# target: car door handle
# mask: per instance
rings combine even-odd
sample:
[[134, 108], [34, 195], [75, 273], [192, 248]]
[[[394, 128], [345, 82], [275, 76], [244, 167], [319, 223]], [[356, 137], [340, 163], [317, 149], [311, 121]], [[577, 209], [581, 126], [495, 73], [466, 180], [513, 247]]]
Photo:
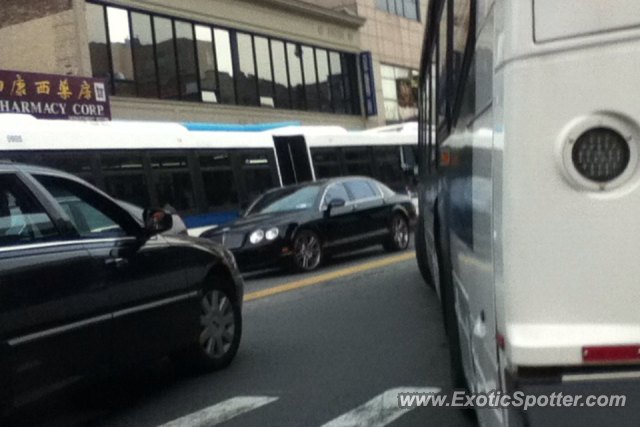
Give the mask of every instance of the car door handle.
[[120, 267], [128, 264], [128, 260], [126, 258], [118, 257], [115, 257], [111, 258], [107, 258], [105, 261], [105, 265], [109, 266]]

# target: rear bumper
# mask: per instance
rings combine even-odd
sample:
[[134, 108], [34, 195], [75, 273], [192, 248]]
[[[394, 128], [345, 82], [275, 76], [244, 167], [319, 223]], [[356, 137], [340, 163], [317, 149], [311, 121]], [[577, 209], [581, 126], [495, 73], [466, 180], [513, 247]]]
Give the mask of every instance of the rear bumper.
[[606, 427], [612, 426], [621, 427], [640, 425], [640, 366], [635, 368], [601, 369], [595, 371], [573, 370], [538, 373], [534, 372], [507, 380], [510, 394], [520, 391], [526, 396], [535, 396], [539, 402], [549, 401], [546, 405], [537, 405], [530, 407], [525, 411], [522, 407], [509, 409], [509, 426], [528, 427], [556, 426], [571, 427]]

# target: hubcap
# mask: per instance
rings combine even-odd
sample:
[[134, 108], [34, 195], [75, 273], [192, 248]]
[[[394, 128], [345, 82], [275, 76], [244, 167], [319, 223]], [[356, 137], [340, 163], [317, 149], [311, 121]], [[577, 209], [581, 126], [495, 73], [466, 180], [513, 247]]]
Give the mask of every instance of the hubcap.
[[216, 358], [223, 357], [229, 350], [232, 344], [235, 332], [234, 308], [227, 296], [216, 289], [205, 294], [202, 299], [201, 306], [202, 304], [200, 345], [209, 356]]
[[395, 217], [393, 225], [393, 238], [394, 242], [398, 248], [405, 248], [408, 243], [409, 237], [408, 227], [406, 221], [400, 217]]
[[294, 253], [297, 264], [301, 267], [306, 270], [315, 268], [319, 264], [321, 255], [321, 248], [318, 239], [312, 233], [304, 233], [299, 235], [295, 242]]

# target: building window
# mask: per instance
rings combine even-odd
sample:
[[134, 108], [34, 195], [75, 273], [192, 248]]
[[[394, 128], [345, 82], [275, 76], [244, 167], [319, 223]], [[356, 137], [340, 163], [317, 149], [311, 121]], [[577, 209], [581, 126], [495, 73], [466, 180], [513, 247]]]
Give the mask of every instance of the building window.
[[195, 29], [199, 78], [200, 82], [201, 98], [202, 102], [219, 102], [219, 95], [217, 73], [217, 68], [215, 58], [215, 51], [213, 43], [213, 34], [211, 28], [197, 25]]
[[393, 14], [405, 17], [409, 19], [415, 20], [419, 20], [420, 15], [419, 10], [419, 0], [375, 0], [376, 6], [380, 9]]
[[418, 116], [418, 83], [419, 71], [386, 65], [381, 65], [382, 83], [382, 87], [384, 102], [386, 122], [390, 124], [412, 120], [416, 120]]
[[86, 11], [93, 76], [105, 79], [113, 95], [266, 107], [329, 112], [340, 114], [359, 114], [360, 108], [356, 54], [335, 51], [261, 35], [238, 31], [119, 7], [88, 3]]

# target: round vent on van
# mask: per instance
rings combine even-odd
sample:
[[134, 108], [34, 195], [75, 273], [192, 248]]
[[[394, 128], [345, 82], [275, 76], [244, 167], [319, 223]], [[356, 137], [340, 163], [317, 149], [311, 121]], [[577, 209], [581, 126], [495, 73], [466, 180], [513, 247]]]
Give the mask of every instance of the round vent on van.
[[599, 183], [606, 183], [614, 180], [622, 175], [628, 166], [630, 161], [630, 148], [629, 144], [625, 138], [617, 132], [609, 128], [601, 127], [599, 128], [591, 129], [580, 135], [573, 145], [571, 156], [574, 166], [580, 175], [592, 181]]

